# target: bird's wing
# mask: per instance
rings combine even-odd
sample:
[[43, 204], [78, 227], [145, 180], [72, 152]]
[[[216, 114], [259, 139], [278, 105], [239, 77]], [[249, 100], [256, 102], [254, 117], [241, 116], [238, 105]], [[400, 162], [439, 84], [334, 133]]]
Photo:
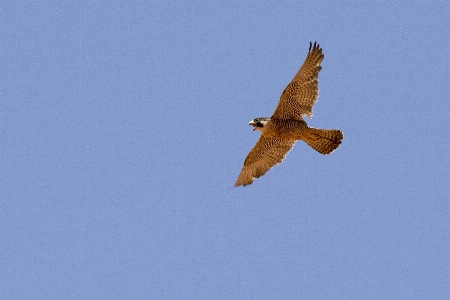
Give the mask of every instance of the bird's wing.
[[291, 82], [282, 93], [279, 103], [271, 119], [289, 119], [302, 120], [303, 115], [307, 116], [311, 118], [313, 114], [312, 109], [316, 102], [319, 95], [318, 80], [319, 71], [321, 70], [321, 62], [325, 59], [319, 44], [314, 43], [314, 45], [310, 44], [309, 52], [302, 66]]
[[244, 166], [235, 184], [235, 187], [242, 185], [246, 186], [252, 183], [254, 179], [264, 175], [266, 172], [274, 166], [281, 163], [285, 157], [295, 144], [295, 141], [276, 138], [268, 138], [261, 135], [260, 139], [249, 153], [244, 163]]

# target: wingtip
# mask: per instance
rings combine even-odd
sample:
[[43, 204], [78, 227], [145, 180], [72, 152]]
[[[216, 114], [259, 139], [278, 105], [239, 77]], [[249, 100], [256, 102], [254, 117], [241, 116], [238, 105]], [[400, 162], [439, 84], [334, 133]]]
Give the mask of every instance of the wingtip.
[[253, 183], [253, 179], [252, 181], [248, 183], [249, 182], [243, 182], [238, 180], [235, 184], [234, 187], [235, 188], [240, 187], [238, 186], [242, 186], [244, 187]]
[[238, 187], [242, 185], [243, 185], [242, 180], [240, 180], [241, 178], [239, 177], [241, 177], [240, 175], [234, 185], [234, 188]]
[[309, 51], [310, 53], [312, 49], [313, 50], [317, 48], [320, 48], [320, 44], [315, 41], [313, 45], [311, 41], [310, 42]]
[[255, 178], [253, 177], [250, 179], [243, 177], [241, 173], [237, 180], [234, 186], [235, 188], [241, 186], [243, 186], [244, 187], [249, 185], [252, 184]]

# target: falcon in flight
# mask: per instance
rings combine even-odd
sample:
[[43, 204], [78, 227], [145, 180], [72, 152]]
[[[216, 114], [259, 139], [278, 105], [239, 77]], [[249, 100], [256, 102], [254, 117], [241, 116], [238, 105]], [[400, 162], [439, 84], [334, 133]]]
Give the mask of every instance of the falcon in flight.
[[297, 140], [303, 140], [314, 149], [322, 154], [329, 154], [339, 147], [343, 139], [343, 133], [339, 130], [320, 129], [309, 127], [302, 116], [313, 117], [312, 109], [316, 102], [319, 95], [318, 78], [324, 56], [319, 44], [310, 42], [309, 52], [302, 66], [290, 84], [286, 87], [281, 96], [277, 107], [271, 118], [255, 118], [249, 124], [262, 133], [256, 144], [246, 157], [243, 168], [234, 186], [245, 186], [252, 183], [254, 179], [264, 175], [269, 169], [282, 162]]

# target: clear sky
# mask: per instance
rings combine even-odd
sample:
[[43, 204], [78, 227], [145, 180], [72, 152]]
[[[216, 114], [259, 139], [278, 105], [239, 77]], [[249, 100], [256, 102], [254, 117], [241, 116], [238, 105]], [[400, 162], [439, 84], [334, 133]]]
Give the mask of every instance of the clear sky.
[[[449, 299], [450, 291], [450, 3], [411, 4], [409, 0], [395, 4], [348, 2], [304, 4], [292, 2], [226, 2], [219, 4], [155, 1], [130, 2], [92, 1], [3, 1], [0, 5], [0, 299]], [[247, 187], [233, 188], [246, 156], [261, 135], [247, 124], [253, 118], [271, 116], [282, 92], [305, 60], [310, 41], [321, 43], [325, 57], [320, 74], [320, 96], [309, 126], [342, 130], [345, 136], [341, 147], [329, 156], [322, 156], [303, 142], [297, 143], [284, 162]]]

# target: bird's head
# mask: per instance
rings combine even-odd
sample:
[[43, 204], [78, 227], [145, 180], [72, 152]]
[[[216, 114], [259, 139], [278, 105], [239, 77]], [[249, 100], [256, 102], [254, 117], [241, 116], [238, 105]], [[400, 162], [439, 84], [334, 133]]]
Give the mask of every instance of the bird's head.
[[265, 125], [270, 121], [270, 118], [255, 118], [249, 122], [249, 125], [251, 125], [254, 127], [253, 131], [256, 130], [261, 131], [259, 132], [263, 133]]

